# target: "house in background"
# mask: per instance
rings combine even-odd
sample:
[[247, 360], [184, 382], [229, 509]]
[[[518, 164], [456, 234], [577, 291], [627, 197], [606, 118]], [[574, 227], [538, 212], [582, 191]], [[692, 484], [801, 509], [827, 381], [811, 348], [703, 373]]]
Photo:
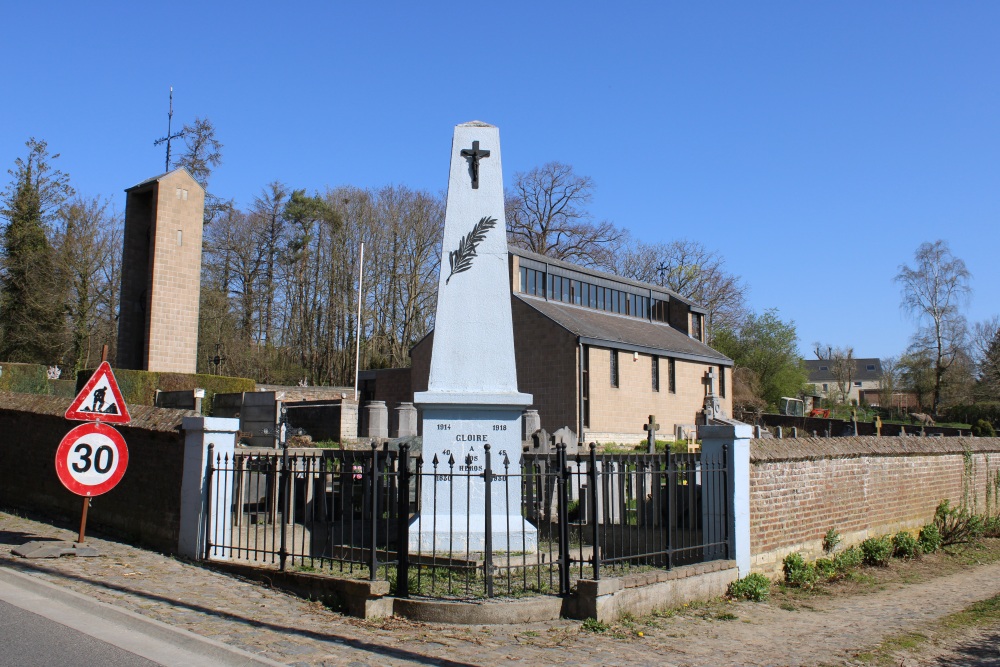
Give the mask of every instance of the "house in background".
[[[513, 329], [519, 391], [532, 394], [542, 427], [550, 433], [566, 425], [587, 441], [637, 443], [647, 437], [642, 427], [650, 415], [655, 415], [663, 438], [673, 438], [676, 427], [704, 423], [706, 399], [711, 398], [725, 416], [732, 416], [732, 360], [704, 344], [704, 309], [664, 288], [588, 269], [512, 247], [509, 252]], [[363, 400], [386, 400], [392, 422], [393, 407], [427, 388], [433, 332], [412, 347], [409, 383], [402, 381], [403, 368], [361, 373]]]
[[814, 385], [814, 394], [827, 399], [839, 400], [841, 379], [849, 385], [843, 402], [858, 404], [863, 402], [877, 407], [879, 385], [882, 375], [881, 361], [875, 357], [866, 359], [853, 359], [853, 366], [847, 368], [844, 373], [838, 373], [836, 366], [840, 362], [836, 359], [805, 360], [805, 365], [808, 372], [808, 382]]

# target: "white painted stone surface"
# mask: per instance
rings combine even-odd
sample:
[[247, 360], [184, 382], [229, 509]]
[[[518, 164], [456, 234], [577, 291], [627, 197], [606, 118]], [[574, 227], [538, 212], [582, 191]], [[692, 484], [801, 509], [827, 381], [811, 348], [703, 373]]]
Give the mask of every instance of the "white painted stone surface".
[[[750, 574], [751, 563], [750, 540], [750, 441], [753, 428], [748, 424], [700, 425], [699, 432], [702, 439], [702, 462], [721, 456], [724, 445], [730, 473], [728, 477], [725, 498], [732, 503], [733, 511], [729, 518], [730, 542], [734, 551], [730, 557], [736, 561], [740, 578]], [[703, 488], [703, 517], [708, 517], [715, 509], [709, 506], [710, 500], [719, 496], [711, 486], [714, 476], [706, 476], [706, 482]]]
[[182, 426], [185, 436], [178, 551], [182, 555], [196, 559], [204, 558], [205, 520], [204, 507], [211, 507], [212, 544], [218, 546], [209, 555], [210, 559], [228, 560], [228, 553], [222, 548], [232, 545], [232, 484], [224, 484], [220, 487], [223, 493], [217, 497], [213, 494], [212, 502], [208, 502], [208, 488], [206, 476], [209, 445], [214, 445], [213, 456], [228, 457], [230, 467], [233, 459], [236, 438], [240, 425], [239, 418], [221, 418], [184, 417]]
[[[483, 473], [485, 443], [491, 446], [494, 474], [502, 475], [505, 454], [516, 477], [492, 481], [490, 494], [493, 547], [496, 551], [536, 551], [537, 530], [521, 518], [521, 415], [533, 398], [517, 390], [512, 323], [499, 132], [496, 127], [477, 121], [456, 126], [453, 137], [435, 326], [428, 390], [416, 394], [414, 402], [423, 410], [423, 477], [420, 514], [410, 526], [411, 550], [464, 552], [483, 550], [487, 533], [486, 484]], [[478, 188], [473, 188], [472, 161], [460, 154], [475, 147], [490, 154], [478, 161]], [[475, 229], [491, 226], [475, 243], [468, 243]], [[455, 271], [463, 256], [469, 268]], [[466, 470], [465, 456], [478, 457]], [[456, 463], [452, 472], [447, 463], [452, 455]], [[432, 463], [437, 455], [437, 471]]]
[[[484, 551], [488, 517], [491, 522], [492, 544], [494, 551], [533, 552], [537, 550], [537, 530], [521, 516], [521, 450], [519, 409], [478, 409], [468, 406], [427, 406], [424, 415], [424, 459], [420, 514], [410, 526], [410, 553], [452, 552], [459, 553]], [[485, 479], [487, 446], [489, 447], [491, 476], [489, 499], [491, 507], [487, 513], [487, 487]]]
[[[428, 391], [416, 394], [415, 403], [480, 404], [484, 403], [529, 406], [532, 396], [517, 391], [511, 311], [499, 128], [483, 123], [473, 122], [456, 126], [453, 139], [434, 336]], [[495, 218], [496, 224], [476, 247], [476, 255], [469, 270], [451, 275], [449, 256], [459, 248], [461, 242], [483, 218]], [[461, 157], [461, 151], [472, 147], [478, 140], [480, 149], [490, 151], [490, 156], [479, 160], [479, 188], [472, 189], [468, 159]]]

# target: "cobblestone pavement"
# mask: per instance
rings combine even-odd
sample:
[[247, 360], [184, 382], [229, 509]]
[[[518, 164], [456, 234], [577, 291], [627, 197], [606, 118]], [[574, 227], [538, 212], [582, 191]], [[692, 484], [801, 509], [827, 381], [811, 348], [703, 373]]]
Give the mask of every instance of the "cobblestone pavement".
[[[416, 623], [397, 618], [370, 622], [344, 617], [317, 604], [188, 563], [113, 541], [88, 537], [86, 542], [100, 551], [100, 557], [24, 560], [10, 554], [12, 547], [37, 539], [75, 540], [73, 532], [0, 512], [0, 566], [10, 567], [101, 600], [293, 666], [440, 665], [455, 667], [470, 665], [758, 665], [849, 665], [859, 650], [877, 645], [886, 636], [912, 630], [1000, 592], [1000, 563], [870, 594], [844, 597], [815, 598], [808, 607], [790, 611], [771, 604], [732, 603], [721, 613], [697, 613], [696, 607], [656, 621], [656, 626], [617, 637], [582, 630], [579, 621], [559, 621], [508, 626], [459, 626]], [[990, 640], [995, 649], [1000, 628], [981, 631], [968, 647], [955, 646], [951, 655], [942, 649], [928, 662], [906, 660], [906, 665], [989, 665]], [[984, 640], [988, 657], [980, 659], [973, 654]]]

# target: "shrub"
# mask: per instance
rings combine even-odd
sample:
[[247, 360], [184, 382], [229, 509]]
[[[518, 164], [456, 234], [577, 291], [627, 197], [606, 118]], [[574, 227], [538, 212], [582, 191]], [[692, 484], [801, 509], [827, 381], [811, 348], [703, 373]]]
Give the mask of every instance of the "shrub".
[[984, 519], [984, 524], [983, 537], [1000, 538], [1000, 516], [992, 516]]
[[932, 523], [926, 525], [919, 530], [918, 541], [922, 553], [932, 553], [941, 547], [941, 535], [936, 525]]
[[921, 549], [918, 540], [911, 533], [904, 531], [899, 531], [892, 539], [893, 551], [893, 555], [898, 558], [911, 559], [917, 557], [921, 554]]
[[812, 587], [817, 580], [817, 575], [816, 570], [813, 564], [807, 563], [800, 553], [793, 553], [786, 556], [783, 560], [783, 569], [785, 581], [788, 585], [807, 589]]
[[852, 546], [835, 555], [833, 559], [834, 568], [839, 572], [844, 572], [856, 568], [861, 564], [863, 559], [861, 551], [856, 546]]
[[0, 363], [0, 391], [7, 391], [17, 393], [21, 393], [45, 395], [49, 394], [46, 367], [38, 364]]
[[841, 541], [841, 537], [835, 528], [830, 528], [826, 533], [823, 540], [823, 548], [826, 553], [831, 553]]
[[730, 597], [737, 599], [744, 599], [756, 602], [760, 602], [765, 600], [769, 597], [771, 582], [767, 577], [758, 573], [752, 573], [746, 576], [730, 583], [727, 592]]
[[818, 577], [828, 580], [834, 578], [837, 573], [837, 569], [834, 563], [834, 560], [829, 558], [820, 558], [815, 561], [814, 566]]
[[873, 566], [884, 566], [888, 565], [893, 551], [892, 542], [888, 536], [868, 538], [861, 543], [861, 550], [863, 562], [868, 565]]
[[992, 424], [984, 419], [978, 419], [972, 427], [972, 433], [977, 437], [996, 437], [996, 432]]
[[948, 420], [955, 422], [966, 423], [975, 425], [981, 420], [988, 422], [995, 428], [1000, 426], [1000, 402], [994, 401], [988, 401], [967, 405], [952, 406], [948, 411]]
[[980, 536], [983, 530], [982, 519], [969, 513], [966, 508], [950, 507], [950, 501], [946, 499], [939, 504], [935, 512], [934, 524], [939, 532], [942, 546], [967, 542]]

